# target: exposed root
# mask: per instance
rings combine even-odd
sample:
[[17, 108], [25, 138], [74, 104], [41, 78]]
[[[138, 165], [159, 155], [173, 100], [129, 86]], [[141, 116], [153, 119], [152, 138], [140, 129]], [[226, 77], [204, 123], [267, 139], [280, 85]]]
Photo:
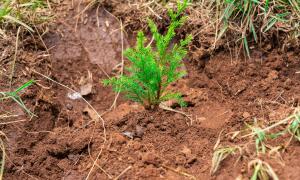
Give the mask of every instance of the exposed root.
[[194, 120], [193, 119], [191, 116], [191, 115], [186, 114], [185, 112], [173, 109], [169, 107], [163, 103], [160, 103], [159, 107], [164, 110], [173, 112], [181, 114], [186, 117], [190, 120], [190, 124], [187, 124], [191, 126], [192, 125]]
[[18, 50], [19, 40], [19, 36], [21, 28], [22, 27], [19, 27], [17, 33], [15, 45], [15, 51], [14, 58], [12, 64], [10, 79], [10, 81], [9, 88], [11, 92], [12, 83], [12, 81], [15, 71], [15, 66], [17, 58]]
[[[122, 75], [124, 74], [124, 62], [125, 64], [124, 55], [124, 31], [125, 31], [122, 20], [121, 20], [109, 12], [105, 10], [108, 13], [112, 16], [120, 23], [120, 27], [121, 49], [121, 58], [120, 69], [119, 74]], [[120, 92], [117, 92], [117, 93], [113, 102], [113, 103], [109, 109], [110, 110], [115, 109], [117, 105], [116, 104], [120, 94]]]
[[162, 167], [172, 171], [178, 174], [189, 178], [189, 179], [196, 180], [196, 177], [192, 175], [177, 169], [175, 169], [171, 167], [164, 165], [162, 165]]
[[116, 180], [120, 179], [120, 177], [133, 167], [131, 166], [129, 166], [121, 172], [116, 178], [113, 179]]
[[1, 165], [0, 170], [0, 180], [4, 179], [3, 178], [4, 169], [5, 163], [6, 154], [5, 149], [4, 143], [1, 137], [0, 140], [0, 146], [2, 153]]

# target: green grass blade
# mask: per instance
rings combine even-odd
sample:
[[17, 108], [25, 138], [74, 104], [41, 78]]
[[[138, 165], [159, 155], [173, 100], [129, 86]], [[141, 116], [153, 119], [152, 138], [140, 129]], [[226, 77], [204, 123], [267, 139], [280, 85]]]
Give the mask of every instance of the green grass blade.
[[34, 30], [29, 26], [16, 18], [9, 15], [5, 15], [4, 17], [3, 15], [3, 18], [11, 21], [21, 25], [27, 29], [28, 30], [32, 32], [34, 32]]
[[36, 82], [34, 80], [30, 80], [15, 90], [15, 93], [17, 93], [21, 91], [26, 88], [27, 88]]
[[35, 116], [35, 114], [30, 111], [25, 105], [21, 99], [21, 98], [17, 96], [18, 97], [11, 97], [21, 108], [25, 110], [25, 112], [31, 116]]
[[257, 165], [256, 167], [255, 165], [255, 169], [253, 174], [251, 178], [251, 180], [258, 180], [258, 175], [260, 167]]
[[248, 57], [250, 58], [250, 52], [247, 39], [245, 36], [243, 39], [244, 47], [246, 51]]
[[249, 23], [250, 23], [250, 29], [252, 33], [256, 43], [257, 42], [258, 42], [257, 34], [256, 33], [255, 28], [251, 19]]

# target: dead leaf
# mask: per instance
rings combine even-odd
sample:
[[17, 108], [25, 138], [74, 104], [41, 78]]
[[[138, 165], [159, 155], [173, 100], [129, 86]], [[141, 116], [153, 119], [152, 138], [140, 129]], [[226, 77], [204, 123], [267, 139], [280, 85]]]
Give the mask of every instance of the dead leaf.
[[93, 82], [92, 78], [92, 74], [89, 70], [88, 72], [88, 76], [86, 77], [81, 77], [80, 81], [79, 82], [80, 86], [81, 84], [80, 90], [80, 94], [83, 96], [85, 96], [91, 93], [92, 92]]
[[94, 86], [90, 83], [83, 85], [80, 87], [80, 94], [83, 96], [85, 96], [91, 93], [92, 91], [92, 87]]
[[122, 133], [123, 135], [131, 139], [133, 139], [135, 134], [134, 132], [133, 132], [126, 131]]

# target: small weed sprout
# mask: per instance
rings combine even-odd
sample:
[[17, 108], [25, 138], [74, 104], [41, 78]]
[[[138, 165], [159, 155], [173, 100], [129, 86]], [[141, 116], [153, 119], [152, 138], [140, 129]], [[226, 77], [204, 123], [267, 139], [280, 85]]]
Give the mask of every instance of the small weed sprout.
[[288, 127], [288, 129], [289, 133], [299, 141], [300, 141], [300, 114], [296, 114], [295, 117], [295, 118], [290, 124]]
[[19, 95], [19, 92], [27, 88], [33, 84], [34, 82], [34, 80], [31, 80], [27, 82], [18, 88], [14, 91], [10, 92], [0, 92], [0, 101], [2, 101], [6, 99], [11, 99], [15, 101], [25, 112], [31, 116], [35, 116], [34, 115], [28, 108], [27, 109], [21, 98]]
[[252, 167], [254, 170], [251, 179], [252, 180], [267, 180], [271, 179], [275, 180], [279, 180], [278, 176], [276, 174], [273, 169], [268, 163], [263, 161], [259, 159], [257, 159], [250, 161], [248, 164], [248, 169], [250, 170]]
[[177, 100], [180, 105], [184, 105], [184, 102], [181, 98], [181, 94], [172, 92], [166, 89], [169, 85], [182, 77], [186, 72], [178, 70], [183, 64], [182, 59], [187, 55], [187, 45], [192, 41], [192, 36], [190, 35], [186, 37], [186, 39], [182, 40], [171, 47], [171, 42], [176, 35], [175, 30], [182, 25], [188, 17], [183, 15], [183, 14], [188, 4], [188, 0], [184, 0], [183, 2], [178, 1], [177, 7], [177, 11], [169, 10], [168, 12], [171, 22], [165, 35], [159, 33], [157, 27], [153, 21], [149, 19], [149, 27], [155, 41], [156, 47], [154, 48], [149, 45], [145, 47], [146, 38], [143, 32], [139, 32], [137, 36], [137, 43], [135, 48], [130, 48], [125, 51], [125, 55], [132, 64], [127, 69], [130, 75], [123, 75], [109, 79], [103, 81], [105, 85], [112, 85], [115, 91], [124, 93], [128, 99], [141, 103], [146, 109], [154, 109], [158, 107], [161, 102], [173, 99]]
[[255, 140], [256, 153], [258, 154], [261, 153], [265, 154], [266, 153], [266, 149], [265, 140], [266, 142], [268, 135], [267, 137], [266, 132], [257, 125], [257, 121], [255, 118], [254, 125], [250, 125], [246, 123], [246, 125], [252, 132], [253, 136]]
[[214, 151], [212, 161], [212, 165], [211, 170], [210, 172], [212, 176], [218, 169], [222, 161], [226, 159], [228, 156], [236, 154], [236, 151], [240, 150], [239, 151], [241, 154], [241, 148], [239, 147], [225, 147], [221, 148], [218, 148], [218, 149]]
[[266, 135], [264, 131], [263, 132], [261, 128], [253, 128], [252, 130], [254, 131], [256, 135], [254, 136], [256, 136], [255, 139], [255, 143], [257, 154], [261, 153], [260, 152], [264, 154], [266, 153], [266, 147], [264, 142], [266, 139]]

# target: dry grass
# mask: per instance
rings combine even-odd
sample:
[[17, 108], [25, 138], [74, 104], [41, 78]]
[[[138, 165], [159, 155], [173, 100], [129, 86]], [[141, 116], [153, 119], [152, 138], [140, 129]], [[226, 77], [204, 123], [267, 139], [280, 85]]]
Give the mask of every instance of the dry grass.
[[[299, 125], [300, 119], [299, 121], [300, 112], [299, 108], [297, 109], [295, 109], [293, 114], [284, 119], [276, 121], [277, 122], [273, 124], [262, 129], [258, 128], [260, 129], [253, 130], [253, 127], [249, 128], [252, 129], [252, 132], [243, 136], [242, 137], [242, 138], [251, 137], [257, 135], [263, 137], [260, 139], [265, 139], [266, 134], [268, 133], [271, 138], [276, 138], [285, 134], [288, 133], [292, 134], [292, 137], [295, 137], [297, 140], [299, 137]], [[270, 131], [279, 127], [281, 126], [285, 126], [284, 130], [276, 132], [270, 133]], [[259, 135], [259, 134], [263, 134], [264, 135]]]
[[[238, 0], [230, 0], [228, 1], [218, 1], [217, 5], [219, 10], [218, 27], [217, 40], [221, 39], [225, 34], [232, 33], [234, 43], [240, 43], [240, 47], [243, 47], [248, 57], [250, 57], [250, 48], [251, 44], [257, 44], [261, 47], [264, 40], [272, 40], [271, 36], [275, 36], [278, 41], [282, 40], [282, 43], [287, 42], [291, 42], [298, 39], [300, 35], [299, 19], [300, 15], [300, 2], [296, 0], [288, 0], [266, 1], [260, 1], [246, 0], [242, 1]], [[280, 38], [284, 37], [284, 39]]]
[[[259, 1], [245, 0], [247, 1], [233, 0], [224, 1], [216, 0], [192, 0], [190, 4], [188, 11], [189, 16], [188, 25], [179, 30], [179, 36], [183, 36], [187, 34], [192, 34], [194, 38], [193, 44], [190, 47], [190, 49], [196, 57], [200, 57], [206, 56], [211, 53], [220, 48], [233, 49], [236, 56], [243, 52], [250, 57], [252, 48], [256, 46], [266, 49], [270, 43], [275, 44], [283, 50], [295, 46], [299, 45], [300, 29], [300, 25], [298, 20], [300, 16], [300, 2], [295, 0], [263, 1]], [[124, 1], [110, 0], [88, 0], [88, 8], [101, 4], [104, 7], [109, 7], [111, 12], [123, 21], [127, 30], [134, 31], [141, 29], [147, 30], [147, 17], [154, 18], [163, 30], [168, 22], [162, 21], [166, 16], [166, 9], [173, 8], [176, 4], [176, 0], [163, 1], [143, 0]]]
[[[3, 141], [1, 136], [0, 139], [0, 148], [2, 152], [1, 157], [1, 159], [0, 164], [1, 162], [0, 169], [0, 180], [4, 179], [3, 178], [4, 170], [5, 162], [6, 154], [4, 142]], [[5, 134], [1, 131], [0, 130], [0, 135], [3, 136], [5, 136]]]
[[[32, 116], [34, 115], [25, 105], [20, 96], [21, 92], [34, 83], [30, 81], [13, 90], [12, 90], [14, 85], [13, 78], [18, 74], [19, 68], [17, 68], [19, 55], [19, 49], [24, 47], [19, 47], [22, 41], [22, 36], [29, 33], [33, 38], [38, 27], [42, 27], [50, 18], [51, 11], [49, 11], [50, 5], [48, 1], [34, 0], [23, 0], [19, 1], [15, 0], [2, 0], [0, 4], [0, 37], [1, 41], [0, 46], [2, 53], [0, 60], [1, 64], [0, 77], [1, 83], [0, 103], [6, 103], [11, 100], [21, 107], [28, 115]], [[4, 132], [0, 131], [0, 146], [1, 150], [0, 173], [0, 180], [3, 179], [3, 176], [5, 164], [5, 160], [9, 160], [5, 152], [5, 142], [9, 141]], [[22, 122], [27, 120], [12, 120], [18, 117], [18, 115], [14, 115], [10, 113], [5, 113], [0, 115], [0, 126]], [[7, 122], [6, 119], [13, 119]]]
[[41, 25], [41, 24], [45, 23], [50, 19], [51, 15], [51, 11], [49, 11], [50, 5], [51, 4], [47, 1], [35, 0], [24, 0], [20, 1], [12, 0], [7, 0], [2, 3], [1, 2], [0, 11], [0, 26], [3, 32], [4, 32], [8, 29], [17, 25], [17, 26], [21, 26], [25, 28], [27, 30], [31, 32], [35, 32], [33, 26]]
[[229, 156], [231, 155], [235, 155], [237, 152], [238, 150], [241, 155], [242, 149], [243, 148], [236, 146], [231, 146], [226, 147], [221, 147], [215, 150], [213, 154], [212, 163], [211, 171], [210, 172], [212, 175], [216, 173], [219, 168], [221, 163]]
[[287, 128], [289, 133], [300, 142], [300, 113], [296, 114], [295, 112], [294, 117], [294, 119], [290, 122]]
[[[276, 162], [284, 166], [284, 163], [281, 154], [290, 144], [292, 140], [300, 141], [300, 113], [299, 109], [295, 109], [294, 113], [285, 119], [276, 121], [277, 122], [273, 124], [262, 128], [263, 126], [259, 124], [257, 120], [254, 121], [253, 125], [246, 124], [247, 128], [243, 131], [238, 131], [228, 134], [234, 134], [233, 137], [243, 139], [249, 142], [245, 144], [241, 144], [234, 146], [229, 146], [220, 148], [216, 147], [219, 146], [221, 135], [219, 138], [213, 154], [212, 163], [211, 174], [213, 174], [217, 171], [220, 166], [221, 162], [225, 160], [228, 156], [236, 154], [237, 151], [241, 152], [245, 152], [250, 159], [255, 159], [248, 162], [248, 169], [250, 172], [252, 168], [253, 170], [252, 176], [251, 180], [255, 180], [258, 179], [263, 180], [274, 179], [274, 180], [278, 179], [276, 174], [271, 165], [264, 161], [260, 159], [260, 157], [275, 158]], [[280, 137], [286, 142], [284, 146], [280, 144], [272, 147], [269, 140], [276, 139]], [[246, 148], [250, 145], [255, 147], [256, 151], [253, 152]], [[242, 136], [246, 131], [248, 134]]]
[[34, 116], [34, 114], [26, 107], [21, 98], [19, 94], [19, 93], [33, 84], [34, 82], [35, 81], [31, 80], [25, 83], [21, 86], [15, 90], [10, 92], [0, 92], [0, 101], [4, 101], [5, 100], [10, 99], [14, 101], [27, 113], [31, 116]]
[[267, 180], [271, 179], [275, 180], [279, 180], [279, 179], [272, 167], [266, 162], [259, 159], [254, 159], [248, 163], [248, 167], [249, 171], [253, 168], [254, 169], [252, 175], [251, 180]]

